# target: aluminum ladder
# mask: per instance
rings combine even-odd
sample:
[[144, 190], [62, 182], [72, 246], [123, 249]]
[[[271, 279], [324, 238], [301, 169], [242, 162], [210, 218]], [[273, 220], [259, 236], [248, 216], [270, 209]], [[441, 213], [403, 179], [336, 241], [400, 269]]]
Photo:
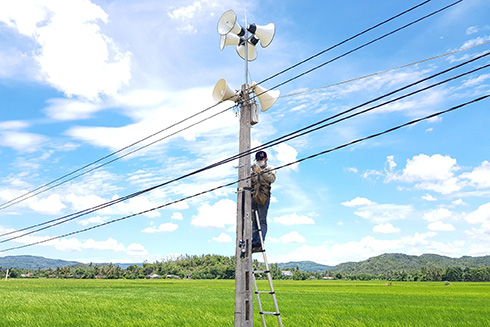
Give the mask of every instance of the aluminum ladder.
[[[266, 324], [265, 315], [274, 315], [277, 317], [279, 326], [283, 327], [282, 320], [279, 310], [275, 292], [274, 289], [271, 275], [264, 245], [260, 223], [257, 211], [254, 210], [258, 231], [260, 239], [261, 247], [261, 251], [255, 253], [262, 253], [265, 266], [265, 270], [254, 270], [252, 276], [256, 297], [260, 315], [261, 317], [263, 327], [267, 326]], [[263, 311], [260, 294], [268, 294], [272, 295], [275, 311], [271, 312]], [[263, 274], [264, 272], [267, 276], [270, 288], [270, 291], [259, 291], [257, 285], [256, 274]]]

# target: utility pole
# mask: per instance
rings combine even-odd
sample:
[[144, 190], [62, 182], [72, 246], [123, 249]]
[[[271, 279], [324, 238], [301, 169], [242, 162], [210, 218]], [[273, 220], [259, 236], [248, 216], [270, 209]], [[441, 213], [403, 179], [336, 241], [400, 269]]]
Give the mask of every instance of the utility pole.
[[[236, 259], [235, 280], [235, 327], [244, 327], [253, 326], [253, 299], [252, 270], [251, 231], [252, 218], [251, 215], [251, 185], [250, 174], [251, 170], [250, 163], [250, 154], [239, 158], [238, 174], [239, 178], [237, 201]], [[242, 87], [243, 100], [240, 111], [239, 153], [243, 153], [250, 150], [251, 136], [251, 109], [248, 91], [248, 85], [244, 84]]]
[[219, 80], [213, 91], [213, 98], [218, 102], [229, 100], [240, 103], [239, 153], [248, 153], [239, 158], [238, 173], [239, 181], [237, 195], [236, 238], [235, 294], [234, 327], [253, 327], [253, 277], [252, 254], [252, 213], [251, 206], [252, 202], [250, 145], [251, 145], [251, 126], [258, 123], [258, 107], [256, 102], [250, 100], [250, 93], [254, 92], [261, 103], [262, 111], [269, 109], [279, 97], [279, 91], [270, 92], [254, 83], [248, 86], [248, 61], [256, 60], [257, 54], [255, 47], [260, 40], [262, 47], [267, 47], [271, 42], [275, 33], [275, 25], [271, 23], [265, 26], [258, 26], [254, 24], [246, 25], [246, 29], [238, 24], [236, 14], [233, 10], [228, 10], [220, 18], [217, 26], [218, 32], [221, 36], [220, 45], [221, 51], [226, 46], [235, 45], [237, 53], [244, 61], [245, 84], [242, 85], [241, 92], [231, 90], [224, 79]]

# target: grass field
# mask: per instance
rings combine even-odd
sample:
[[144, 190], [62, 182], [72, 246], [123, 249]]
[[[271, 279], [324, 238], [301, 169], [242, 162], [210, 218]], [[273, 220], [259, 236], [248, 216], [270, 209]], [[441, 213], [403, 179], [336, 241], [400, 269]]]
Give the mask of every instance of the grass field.
[[[0, 326], [18, 327], [39, 326], [233, 326], [234, 298], [234, 281], [230, 280], [74, 280], [52, 279], [12, 279], [7, 282], [0, 280]], [[490, 283], [454, 283], [446, 287], [443, 282], [400, 282], [386, 287], [385, 282], [323, 281], [312, 280], [308, 281], [274, 281], [284, 326], [490, 326]], [[271, 296], [262, 294], [265, 310], [273, 311]], [[277, 318], [267, 317], [268, 326], [277, 326]], [[255, 326], [262, 326], [255, 307]], [[265, 283], [259, 289], [266, 289]]]

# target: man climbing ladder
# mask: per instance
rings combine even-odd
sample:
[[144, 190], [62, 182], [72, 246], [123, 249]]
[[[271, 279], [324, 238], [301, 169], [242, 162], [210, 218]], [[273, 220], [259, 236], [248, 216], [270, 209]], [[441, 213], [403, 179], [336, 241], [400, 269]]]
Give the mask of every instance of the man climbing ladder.
[[[262, 240], [265, 241], [267, 230], [267, 214], [270, 202], [270, 195], [271, 185], [276, 179], [275, 171], [270, 166], [266, 165], [268, 160], [266, 151], [258, 151], [255, 156], [256, 163], [252, 167], [252, 186], [253, 190], [252, 197], [252, 216], [258, 215], [260, 223], [260, 227], [262, 234]], [[258, 252], [262, 251], [262, 247], [257, 224], [256, 219], [252, 219], [252, 252]]]

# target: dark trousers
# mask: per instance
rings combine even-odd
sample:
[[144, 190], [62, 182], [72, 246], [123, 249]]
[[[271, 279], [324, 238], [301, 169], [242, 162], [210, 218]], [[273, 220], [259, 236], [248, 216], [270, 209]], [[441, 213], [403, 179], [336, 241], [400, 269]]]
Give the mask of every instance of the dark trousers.
[[259, 205], [252, 199], [252, 243], [253, 246], [260, 246], [260, 239], [258, 231], [256, 216], [256, 211], [258, 214], [263, 241], [265, 242], [265, 238], [267, 233], [267, 214], [269, 206], [270, 200], [270, 196], [266, 201], [264, 205]]

